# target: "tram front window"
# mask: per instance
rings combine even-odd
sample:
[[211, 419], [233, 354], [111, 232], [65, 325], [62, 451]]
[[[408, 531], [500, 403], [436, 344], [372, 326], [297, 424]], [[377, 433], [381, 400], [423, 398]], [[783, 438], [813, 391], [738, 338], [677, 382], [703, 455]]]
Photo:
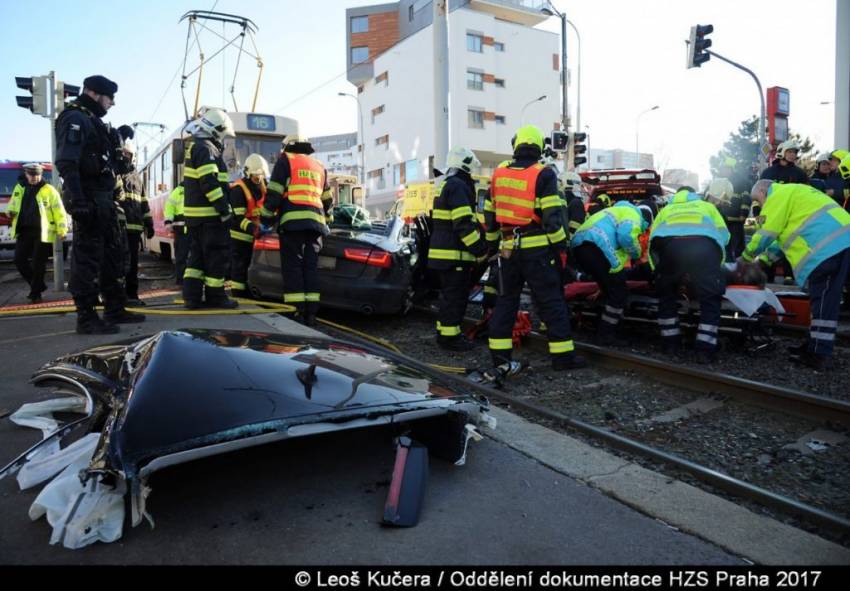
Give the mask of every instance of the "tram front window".
[[281, 149], [281, 138], [256, 137], [240, 135], [235, 138], [225, 138], [223, 155], [230, 178], [234, 180], [242, 177], [242, 168], [246, 159], [250, 154], [255, 153], [262, 155], [269, 163], [269, 173], [273, 168]]

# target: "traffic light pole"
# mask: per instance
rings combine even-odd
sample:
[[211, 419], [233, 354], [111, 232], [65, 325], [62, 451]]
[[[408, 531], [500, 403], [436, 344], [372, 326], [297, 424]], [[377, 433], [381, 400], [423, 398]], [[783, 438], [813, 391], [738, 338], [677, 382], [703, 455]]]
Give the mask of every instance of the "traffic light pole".
[[[55, 72], [51, 71], [48, 76], [48, 91], [47, 95], [48, 113], [48, 120], [50, 128], [50, 142], [52, 171], [51, 178], [51, 183], [60, 195], [62, 190], [56, 162], [56, 144], [54, 128], [55, 117], [57, 113], [57, 104], [64, 101], [64, 96], [57, 98], [57, 84]], [[57, 235], [53, 239], [53, 275], [54, 291], [64, 291], [64, 269], [63, 246], [63, 238]]]
[[756, 83], [760, 100], [760, 111], [758, 135], [759, 151], [759, 173], [766, 168], [766, 155], [763, 150], [766, 140], [765, 125], [766, 111], [764, 94], [761, 83], [753, 71], [740, 64], [722, 56], [710, 50], [705, 49], [706, 53], [723, 61], [749, 74]]

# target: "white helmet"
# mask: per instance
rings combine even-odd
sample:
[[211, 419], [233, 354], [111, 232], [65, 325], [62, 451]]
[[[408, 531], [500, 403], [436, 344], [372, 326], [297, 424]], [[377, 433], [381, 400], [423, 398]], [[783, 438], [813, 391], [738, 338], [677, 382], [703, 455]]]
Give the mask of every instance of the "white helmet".
[[246, 158], [244, 165], [245, 173], [249, 176], [257, 175], [267, 179], [270, 175], [268, 162], [260, 154], [252, 153]]
[[582, 180], [579, 174], [572, 171], [568, 171], [564, 170], [561, 174], [560, 180], [567, 189], [574, 189], [578, 187], [582, 184]]
[[818, 154], [815, 161], [818, 165], [819, 164], [823, 162], [829, 163], [832, 157], [832, 154], [828, 152], [823, 152], [819, 154]]
[[126, 138], [122, 144], [122, 150], [131, 154], [134, 155], [136, 154], [136, 147], [133, 141], [129, 138]]
[[219, 141], [226, 137], [235, 137], [235, 133], [233, 124], [226, 112], [221, 109], [215, 108], [210, 108], [202, 113], [196, 121], [197, 128]]
[[454, 168], [471, 174], [473, 170], [478, 168], [482, 165], [475, 155], [472, 150], [462, 147], [455, 147], [450, 150], [447, 156], [446, 167], [448, 169]]
[[781, 159], [784, 159], [785, 152], [789, 150], [794, 150], [799, 152], [800, 148], [799, 142], [793, 139], [789, 139], [781, 143], [777, 148], [776, 152], [776, 156]]

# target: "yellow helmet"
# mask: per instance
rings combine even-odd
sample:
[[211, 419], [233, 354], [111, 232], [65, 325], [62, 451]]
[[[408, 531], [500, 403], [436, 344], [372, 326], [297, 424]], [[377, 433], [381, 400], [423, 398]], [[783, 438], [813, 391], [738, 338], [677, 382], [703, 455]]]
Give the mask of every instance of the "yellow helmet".
[[850, 152], [841, 161], [839, 164], [838, 169], [843, 179], [850, 180]]
[[850, 156], [850, 151], [843, 149], [837, 149], [831, 152], [830, 156], [840, 162], [845, 159], [849, 154]]
[[544, 147], [544, 136], [542, 131], [536, 125], [526, 125], [517, 130], [513, 146], [514, 150], [521, 145], [526, 144], [536, 146], [542, 151]]

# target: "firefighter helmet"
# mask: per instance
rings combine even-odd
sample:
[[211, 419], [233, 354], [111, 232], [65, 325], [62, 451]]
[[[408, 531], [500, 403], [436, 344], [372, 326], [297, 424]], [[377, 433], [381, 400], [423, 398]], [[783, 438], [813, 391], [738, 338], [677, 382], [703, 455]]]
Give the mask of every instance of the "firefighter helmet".
[[252, 153], [245, 159], [244, 168], [245, 174], [249, 176], [261, 176], [264, 178], [268, 178], [270, 174], [268, 162], [260, 154]]
[[850, 154], [849, 154], [843, 158], [843, 159], [839, 164], [838, 169], [843, 179], [850, 180]]
[[786, 151], [793, 150], [799, 152], [800, 148], [799, 142], [793, 139], [789, 139], [784, 142], [780, 143], [776, 151], [776, 156], [781, 159], [784, 159]]
[[475, 155], [473, 151], [468, 148], [462, 147], [455, 147], [450, 150], [447, 156], [446, 167], [448, 169], [454, 168], [471, 174], [473, 170], [478, 168], [482, 165]]
[[530, 145], [535, 146], [542, 151], [544, 147], [544, 139], [543, 132], [536, 125], [526, 125], [517, 130], [513, 145], [514, 151], [521, 145], [527, 144]]
[[233, 124], [226, 112], [218, 108], [210, 108], [203, 112], [196, 121], [197, 128], [206, 133], [215, 139], [220, 141], [225, 137], [235, 137], [235, 133]]

